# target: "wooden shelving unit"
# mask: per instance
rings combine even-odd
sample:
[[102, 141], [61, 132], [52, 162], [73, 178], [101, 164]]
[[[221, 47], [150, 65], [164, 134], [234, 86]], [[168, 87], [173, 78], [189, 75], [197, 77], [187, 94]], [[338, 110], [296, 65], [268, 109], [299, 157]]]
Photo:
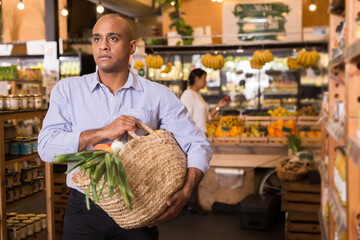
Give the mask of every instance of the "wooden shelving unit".
[[38, 157], [38, 153], [34, 154], [23, 156], [22, 155], [9, 157], [10, 156], [5, 156], [4, 146], [4, 142], [2, 139], [4, 139], [4, 122], [7, 120], [12, 120], [28, 118], [39, 117], [43, 118], [45, 116], [47, 109], [42, 109], [36, 110], [32, 110], [10, 111], [0, 111], [0, 137], [1, 142], [0, 147], [0, 217], [1, 215], [0, 224], [0, 240], [7, 240], [7, 226], [6, 222], [7, 216], [7, 209], [18, 205], [28, 201], [35, 198], [45, 195], [46, 199], [47, 228], [47, 230], [44, 230], [26, 239], [35, 239], [41, 235], [47, 233], [47, 239], [51, 240], [55, 239], [54, 224], [54, 217], [53, 194], [53, 174], [52, 165], [49, 163], [45, 163], [45, 191], [38, 192], [25, 198], [9, 204], [6, 204], [5, 179], [5, 167], [6, 165], [23, 161]]
[[[322, 122], [323, 128], [323, 137], [328, 136], [327, 139], [323, 139], [322, 150], [322, 161], [328, 158], [327, 172], [328, 170], [328, 187], [325, 186], [325, 179], [323, 178], [322, 190], [323, 197], [328, 200], [322, 204], [327, 204], [329, 211], [329, 221], [323, 221], [324, 229], [323, 236], [330, 240], [339, 239], [358, 240], [358, 235], [357, 228], [358, 222], [356, 217], [360, 212], [360, 190], [359, 186], [360, 178], [360, 141], [355, 135], [358, 125], [358, 118], [360, 111], [360, 83], [359, 79], [360, 71], [357, 67], [360, 60], [360, 39], [356, 38], [356, 19], [360, 10], [360, 2], [351, 0], [330, 0], [331, 11], [330, 18], [329, 58], [331, 59], [329, 63], [329, 103], [328, 120]], [[345, 156], [346, 194], [346, 202], [342, 204], [335, 190], [334, 177], [335, 160], [337, 147], [344, 147], [346, 152]], [[337, 36], [335, 30], [339, 23], [345, 20], [346, 24], [345, 41], [345, 49], [342, 55], [334, 57], [330, 54]], [[345, 102], [345, 120], [343, 125], [334, 121], [333, 117], [335, 102], [340, 101]], [[321, 212], [321, 219], [324, 219], [324, 212]], [[322, 168], [325, 166], [324, 162], [321, 163]], [[323, 169], [321, 175], [325, 175]], [[328, 144], [324, 144], [327, 140]]]

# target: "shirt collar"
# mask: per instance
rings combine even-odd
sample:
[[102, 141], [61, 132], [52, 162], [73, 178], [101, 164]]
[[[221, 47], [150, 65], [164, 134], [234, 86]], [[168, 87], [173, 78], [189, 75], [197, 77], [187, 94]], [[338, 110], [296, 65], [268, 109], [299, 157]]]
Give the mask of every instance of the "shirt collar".
[[[129, 73], [129, 75], [127, 81], [123, 87], [124, 88], [128, 88], [132, 87], [137, 90], [139, 91], [143, 91], [143, 88], [139, 80], [139, 76], [138, 76], [130, 70]], [[100, 86], [100, 79], [98, 74], [98, 70], [96, 70], [95, 77], [91, 79], [90, 86], [90, 90], [93, 91], [99, 84]]]

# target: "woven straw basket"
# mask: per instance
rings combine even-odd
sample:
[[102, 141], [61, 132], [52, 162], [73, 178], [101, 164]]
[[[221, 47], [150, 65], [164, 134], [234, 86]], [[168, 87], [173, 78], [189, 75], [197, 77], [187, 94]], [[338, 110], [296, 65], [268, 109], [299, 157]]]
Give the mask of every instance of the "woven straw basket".
[[[120, 227], [127, 229], [144, 227], [148, 225], [151, 221], [164, 212], [167, 207], [166, 202], [171, 196], [183, 186], [186, 174], [186, 156], [170, 132], [164, 131], [156, 132], [141, 122], [142, 127], [151, 134], [144, 136], [138, 136], [133, 132], [127, 132], [134, 138], [127, 143], [119, 154], [120, 159], [124, 166], [130, 189], [134, 195], [132, 202], [133, 210], [128, 210], [124, 203], [117, 187], [114, 188], [114, 196], [110, 198], [108, 192], [107, 183], [105, 186], [103, 192], [104, 199], [100, 198], [98, 204]], [[77, 172], [72, 175], [71, 179], [73, 184], [81, 189], [85, 192], [90, 181], [87, 175], [81, 178], [81, 173]], [[102, 179], [98, 184], [102, 186]], [[92, 200], [91, 190], [89, 196]]]

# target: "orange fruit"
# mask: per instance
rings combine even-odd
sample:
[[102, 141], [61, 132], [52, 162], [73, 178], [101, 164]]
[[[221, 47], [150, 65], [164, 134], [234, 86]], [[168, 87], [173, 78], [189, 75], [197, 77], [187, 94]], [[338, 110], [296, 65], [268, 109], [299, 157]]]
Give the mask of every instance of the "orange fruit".
[[111, 147], [105, 144], [98, 144], [94, 146], [92, 150], [102, 150], [112, 152], [112, 151]]

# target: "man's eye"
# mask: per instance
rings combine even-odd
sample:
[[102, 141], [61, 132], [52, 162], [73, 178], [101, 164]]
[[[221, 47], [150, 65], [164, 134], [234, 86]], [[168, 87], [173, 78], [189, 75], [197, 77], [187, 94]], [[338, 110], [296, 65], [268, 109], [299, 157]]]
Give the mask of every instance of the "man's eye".
[[100, 38], [96, 37], [97, 38], [93, 38], [94, 43], [95, 42], [99, 42], [100, 40]]
[[116, 41], [118, 39], [115, 37], [109, 37], [109, 40], [112, 41]]

